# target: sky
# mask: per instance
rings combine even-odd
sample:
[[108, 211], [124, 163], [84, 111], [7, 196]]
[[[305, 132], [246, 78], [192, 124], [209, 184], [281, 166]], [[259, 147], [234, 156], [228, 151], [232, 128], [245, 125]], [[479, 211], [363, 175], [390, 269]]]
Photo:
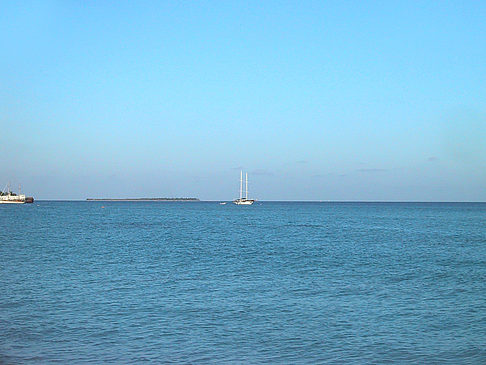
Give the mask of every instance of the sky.
[[486, 201], [486, 1], [14, 1], [0, 1], [0, 153], [3, 160], [0, 170], [0, 185], [21, 183], [23, 191], [37, 199], [84, 199], [88, 197], [197, 197], [204, 200], [229, 200], [238, 197], [240, 169], [249, 173], [249, 196], [263, 200], [442, 201]]

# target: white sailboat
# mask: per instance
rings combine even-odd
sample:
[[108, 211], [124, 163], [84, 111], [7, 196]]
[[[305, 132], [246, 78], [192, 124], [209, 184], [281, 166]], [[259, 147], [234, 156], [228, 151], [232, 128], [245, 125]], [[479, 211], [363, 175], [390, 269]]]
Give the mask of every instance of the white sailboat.
[[243, 196], [243, 178], [242, 171], [240, 171], [240, 195], [239, 199], [234, 200], [233, 203], [237, 205], [251, 205], [256, 201], [252, 199], [248, 199], [248, 175], [249, 174], [245, 173], [246, 179], [246, 191], [244, 199]]

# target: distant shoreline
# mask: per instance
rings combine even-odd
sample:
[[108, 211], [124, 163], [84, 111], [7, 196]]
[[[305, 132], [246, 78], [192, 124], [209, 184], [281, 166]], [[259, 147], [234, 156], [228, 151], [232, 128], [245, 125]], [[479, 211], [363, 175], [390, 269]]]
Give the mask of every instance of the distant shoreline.
[[128, 201], [132, 202], [137, 201], [165, 201], [170, 202], [177, 201], [175, 202], [188, 201], [201, 201], [197, 198], [87, 198], [86, 201]]

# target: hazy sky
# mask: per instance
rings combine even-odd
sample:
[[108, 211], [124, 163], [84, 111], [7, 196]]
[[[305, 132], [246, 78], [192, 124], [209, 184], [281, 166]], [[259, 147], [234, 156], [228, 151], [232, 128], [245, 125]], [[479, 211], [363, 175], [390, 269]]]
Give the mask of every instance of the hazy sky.
[[0, 156], [0, 184], [22, 182], [25, 191], [40, 199], [82, 199], [89, 197], [195, 196], [204, 199], [231, 199], [238, 196], [240, 167], [250, 174], [250, 196], [265, 200], [363, 200], [486, 201], [486, 2], [482, 1], [240, 1], [128, 1], [0, 1]]

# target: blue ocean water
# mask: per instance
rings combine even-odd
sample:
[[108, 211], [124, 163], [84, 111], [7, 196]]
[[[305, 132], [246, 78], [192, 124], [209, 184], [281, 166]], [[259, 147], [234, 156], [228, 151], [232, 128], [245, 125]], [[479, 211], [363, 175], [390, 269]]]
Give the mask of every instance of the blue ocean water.
[[147, 361], [158, 363], [390, 363], [486, 363], [486, 203], [258, 203], [247, 207], [205, 202], [37, 202], [30, 205], [0, 205], [0, 363], [137, 363]]

